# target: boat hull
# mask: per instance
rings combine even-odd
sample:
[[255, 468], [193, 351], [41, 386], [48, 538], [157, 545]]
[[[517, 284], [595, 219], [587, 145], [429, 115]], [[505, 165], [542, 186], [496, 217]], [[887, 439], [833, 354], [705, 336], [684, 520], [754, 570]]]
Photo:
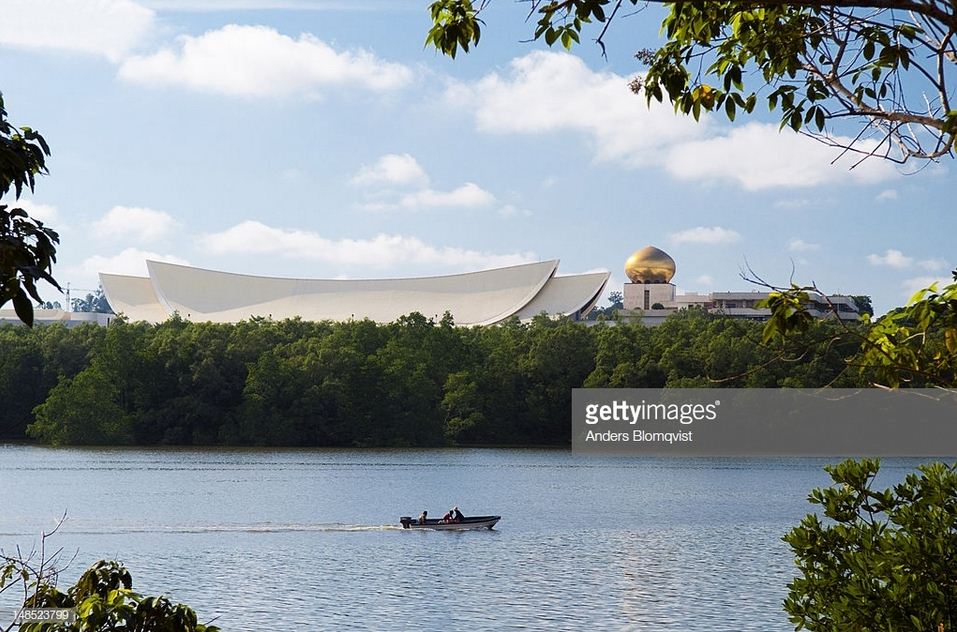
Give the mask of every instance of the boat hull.
[[409, 517], [403, 517], [399, 520], [403, 528], [410, 529], [447, 530], [472, 530], [487, 529], [491, 530], [501, 518], [500, 516], [478, 516], [465, 518], [459, 522], [444, 522], [438, 519], [428, 519], [425, 524], [421, 524], [416, 520]]

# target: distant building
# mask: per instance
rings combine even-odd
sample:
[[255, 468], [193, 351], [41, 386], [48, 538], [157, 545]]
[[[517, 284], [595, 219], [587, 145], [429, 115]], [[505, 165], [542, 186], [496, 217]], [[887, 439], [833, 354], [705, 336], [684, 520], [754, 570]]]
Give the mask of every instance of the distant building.
[[[762, 321], [770, 317], [770, 309], [756, 306], [758, 302], [768, 298], [769, 293], [760, 291], [697, 293], [678, 294], [676, 286], [670, 283], [676, 271], [675, 261], [667, 253], [653, 246], [647, 246], [631, 254], [625, 265], [625, 273], [629, 281], [624, 284], [622, 319], [640, 318], [642, 323], [651, 326], [660, 324], [670, 315], [681, 309], [694, 308], [735, 318]], [[861, 316], [857, 304], [852, 297], [844, 295], [822, 295], [811, 293], [808, 311], [811, 315], [820, 318], [835, 318], [834, 310], [840, 320], [856, 320]]]
[[[605, 272], [557, 276], [558, 259], [462, 274], [414, 278], [345, 280], [264, 277], [209, 270], [148, 260], [149, 278], [100, 273], [101, 285], [113, 310], [133, 320], [159, 324], [176, 314], [189, 321], [227, 323], [255, 318], [347, 321], [367, 319], [386, 324], [414, 311], [437, 320], [449, 311], [457, 325], [473, 326], [499, 323], [514, 317], [526, 322], [541, 314], [554, 318], [584, 319], [601, 298], [610, 274]], [[656, 326], [680, 309], [698, 309], [735, 318], [762, 321], [770, 317], [770, 310], [756, 304], [769, 296], [767, 292], [678, 293], [672, 281], [676, 271], [675, 261], [666, 252], [649, 245], [633, 253], [624, 266], [628, 282], [624, 284], [621, 320], [639, 319], [645, 325]], [[840, 320], [857, 320], [861, 314], [855, 300], [847, 295], [811, 295], [808, 312], [818, 318], [833, 318], [835, 309]], [[114, 314], [36, 309], [34, 318], [38, 324], [61, 323], [70, 326], [86, 323], [109, 324]], [[13, 309], [0, 310], [0, 323], [20, 323]]]
[[548, 317], [582, 319], [600, 299], [610, 274], [606, 272], [557, 276], [558, 259], [462, 274], [414, 278], [345, 280], [265, 277], [217, 271], [154, 261], [147, 261], [149, 278], [100, 273], [100, 282], [115, 313], [126, 315], [131, 321], [163, 322], [175, 313], [188, 321], [230, 323], [257, 317], [274, 319], [301, 318], [308, 321], [343, 321], [369, 319], [383, 324], [415, 311], [438, 321], [448, 311], [457, 325], [469, 326], [495, 324], [515, 317], [525, 322], [544, 312]]
[[[105, 326], [114, 318], [113, 314], [90, 312], [70, 312], [60, 309], [42, 309], [36, 308], [34, 312], [34, 321], [36, 325], [55, 324], [59, 323], [69, 327], [92, 323]], [[13, 309], [0, 309], [0, 325], [23, 325]]]

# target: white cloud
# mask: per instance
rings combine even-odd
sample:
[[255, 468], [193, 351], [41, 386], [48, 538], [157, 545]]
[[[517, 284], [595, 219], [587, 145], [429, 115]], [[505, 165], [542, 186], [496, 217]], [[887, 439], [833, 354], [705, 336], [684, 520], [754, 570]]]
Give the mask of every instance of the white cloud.
[[150, 260], [160, 261], [184, 265], [189, 265], [189, 262], [175, 255], [166, 255], [130, 247], [113, 256], [96, 255], [86, 259], [78, 266], [69, 269], [68, 273], [94, 279], [99, 272], [139, 276], [149, 276], [145, 261]]
[[880, 192], [875, 198], [876, 201], [887, 201], [894, 200], [898, 199], [899, 195], [898, 191], [895, 189], [887, 189]]
[[495, 202], [495, 196], [474, 183], [468, 182], [450, 191], [441, 191], [427, 188], [402, 195], [397, 201], [374, 201], [360, 204], [359, 208], [370, 211], [391, 211], [395, 210], [418, 211], [436, 208], [479, 208], [488, 206]]
[[[776, 125], [753, 122], [735, 127], [716, 129], [704, 115], [699, 123], [685, 115], [675, 115], [670, 106], [653, 102], [651, 109], [628, 89], [629, 78], [612, 73], [592, 71], [580, 58], [564, 53], [537, 51], [511, 61], [507, 74], [493, 73], [472, 83], [452, 82], [446, 91], [446, 100], [455, 107], [473, 111], [478, 130], [493, 133], [536, 133], [577, 132], [587, 137], [598, 160], [618, 162], [627, 167], [663, 166], [675, 179], [729, 181], [751, 191], [777, 187], [810, 187], [824, 184], [871, 183], [897, 177], [899, 172], [885, 160], [868, 160], [850, 170], [857, 158], [849, 154], [831, 164], [839, 154], [835, 149], [788, 130], [780, 131]], [[859, 148], [872, 148], [868, 141], [858, 141]]]
[[[497, 200], [494, 195], [474, 182], [467, 182], [456, 188], [445, 191], [428, 187], [429, 176], [413, 156], [406, 154], [387, 154], [382, 156], [373, 165], [363, 165], [351, 180], [352, 184], [367, 187], [385, 186], [385, 189], [365, 191], [366, 201], [357, 205], [360, 209], [368, 211], [419, 211], [437, 208], [481, 208], [492, 204]], [[400, 195], [391, 187], [406, 187], [407, 192]]]
[[[777, 125], [753, 122], [732, 129], [724, 135], [680, 143], [671, 148], [665, 159], [665, 168], [672, 175], [681, 180], [731, 181], [745, 189], [754, 191], [777, 187], [808, 187], [849, 182], [867, 184], [898, 177], [900, 173], [887, 161], [877, 159], [865, 161], [853, 169], [848, 169], [859, 157], [849, 153], [831, 164], [835, 159], [835, 149], [787, 129], [779, 130]], [[864, 149], [871, 148], [867, 141], [858, 141], [859, 146]], [[851, 138], [838, 138], [839, 142], [851, 142]]]
[[789, 241], [788, 246], [788, 250], [794, 252], [802, 252], [815, 251], [820, 249], [820, 245], [815, 243], [810, 243], [800, 239], [796, 238]]
[[642, 98], [635, 96], [628, 88], [629, 78], [609, 72], [593, 72], [579, 57], [564, 53], [536, 51], [510, 61], [507, 77], [495, 72], [473, 83], [454, 82], [446, 90], [446, 99], [452, 106], [473, 110], [477, 127], [482, 131], [494, 133], [549, 133], [567, 131], [582, 133], [589, 139], [597, 158], [606, 161], [621, 161], [630, 166], [642, 166], [655, 163], [662, 148], [670, 143], [699, 135], [706, 123], [696, 124], [674, 114], [671, 106], [655, 104], [649, 109]]
[[741, 238], [740, 234], [733, 230], [720, 227], [704, 227], [697, 227], [670, 234], [670, 240], [674, 243], [719, 244], [723, 244], [735, 242]]
[[[868, 262], [874, 266], [885, 266], [900, 269], [909, 269], [915, 267], [920, 268], [929, 272], [936, 272], [948, 269], [949, 265], [946, 260], [938, 258], [932, 258], [920, 260], [916, 260], [912, 257], [904, 255], [902, 251], [894, 249], [887, 249], [883, 255], [871, 254], [867, 256]], [[908, 281], [908, 283], [913, 282], [907, 287], [932, 277], [922, 276]]]
[[867, 256], [868, 262], [874, 266], [886, 266], [901, 269], [909, 268], [914, 263], [914, 259], [903, 254], [900, 250], [892, 249], [887, 249], [883, 255], [871, 254]]
[[110, 238], [122, 238], [143, 243], [156, 241], [168, 236], [178, 227], [178, 223], [167, 212], [140, 207], [115, 206], [100, 219], [94, 223], [93, 227], [98, 236]]
[[406, 195], [402, 198], [401, 206], [405, 208], [423, 208], [446, 207], [474, 208], [489, 205], [495, 201], [495, 196], [474, 183], [468, 182], [461, 186], [446, 192], [427, 189]]
[[154, 25], [154, 12], [130, 0], [4, 0], [0, 23], [0, 44], [19, 48], [52, 49], [102, 56], [112, 61], [120, 60], [149, 34]]
[[953, 281], [942, 277], [932, 276], [919, 276], [911, 278], [905, 280], [902, 285], [908, 298], [919, 290], [926, 288], [935, 283], [936, 283], [939, 289]]
[[422, 265], [460, 270], [471, 270], [512, 265], [538, 260], [532, 252], [501, 254], [444, 246], [433, 246], [411, 236], [381, 234], [369, 239], [329, 239], [310, 231], [275, 228], [256, 221], [245, 221], [222, 232], [203, 236], [200, 246], [215, 254], [273, 254], [292, 259], [314, 260], [343, 265], [392, 269], [402, 265]]
[[4, 203], [12, 208], [21, 208], [29, 214], [33, 219], [38, 220], [46, 224], [50, 224], [59, 220], [58, 210], [55, 206], [36, 202], [31, 199], [22, 198], [18, 200], [5, 201]]
[[695, 278], [695, 283], [700, 286], [709, 287], [713, 286], [714, 280], [712, 276], [708, 275], [701, 275]]
[[406, 154], [387, 154], [382, 156], [372, 165], [363, 165], [351, 180], [352, 184], [363, 186], [382, 184], [397, 185], [416, 185], [423, 186], [428, 184], [429, 177], [413, 156]]
[[392, 90], [403, 86], [411, 80], [413, 71], [401, 64], [383, 61], [367, 50], [338, 51], [313, 35], [305, 33], [295, 39], [266, 26], [249, 26], [232, 24], [197, 36], [181, 36], [175, 48], [166, 48], [151, 55], [132, 57], [125, 61], [119, 71], [119, 76], [126, 81], [153, 86], [177, 86], [202, 92], [248, 97], [278, 97], [301, 96], [317, 99], [324, 89], [340, 89], [344, 86], [355, 86], [374, 91]]
[[925, 270], [932, 271], [937, 271], [947, 269], [949, 266], [946, 260], [935, 258], [923, 260], [917, 262], [918, 266]]

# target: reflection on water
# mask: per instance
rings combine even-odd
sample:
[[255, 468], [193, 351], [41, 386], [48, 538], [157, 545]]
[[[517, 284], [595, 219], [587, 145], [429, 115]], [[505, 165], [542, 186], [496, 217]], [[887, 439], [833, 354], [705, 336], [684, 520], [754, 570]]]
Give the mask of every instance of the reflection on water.
[[[792, 630], [780, 606], [792, 573], [792, 558], [780, 537], [808, 511], [807, 491], [828, 482], [821, 459], [604, 459], [543, 450], [349, 451], [177, 450], [62, 450], [0, 446], [0, 546], [8, 552], [17, 544], [27, 547], [66, 510], [70, 516], [54, 542], [79, 555], [65, 576], [73, 580], [91, 560], [112, 556], [129, 565], [140, 592], [168, 594], [195, 607], [204, 621], [214, 617], [225, 630], [417, 627], [421, 629], [584, 628], [599, 630]], [[503, 515], [495, 531], [451, 532], [400, 529], [399, 515], [440, 514], [456, 504], [466, 513]], [[898, 480], [917, 464], [911, 459], [884, 462], [884, 484]]]

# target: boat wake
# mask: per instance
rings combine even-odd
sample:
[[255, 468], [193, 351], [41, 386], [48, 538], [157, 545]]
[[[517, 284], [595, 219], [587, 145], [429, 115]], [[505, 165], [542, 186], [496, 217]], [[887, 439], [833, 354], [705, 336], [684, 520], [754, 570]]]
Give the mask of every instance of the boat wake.
[[[63, 534], [86, 535], [160, 534], [245, 533], [325, 532], [372, 532], [402, 530], [400, 525], [373, 525], [330, 523], [268, 524], [239, 525], [235, 524], [223, 525], [202, 525], [128, 526], [114, 525], [98, 527], [86, 527], [77, 525], [73, 529], [66, 525], [58, 532]], [[11, 536], [31, 536], [37, 534], [25, 532], [0, 532], [0, 537]]]

